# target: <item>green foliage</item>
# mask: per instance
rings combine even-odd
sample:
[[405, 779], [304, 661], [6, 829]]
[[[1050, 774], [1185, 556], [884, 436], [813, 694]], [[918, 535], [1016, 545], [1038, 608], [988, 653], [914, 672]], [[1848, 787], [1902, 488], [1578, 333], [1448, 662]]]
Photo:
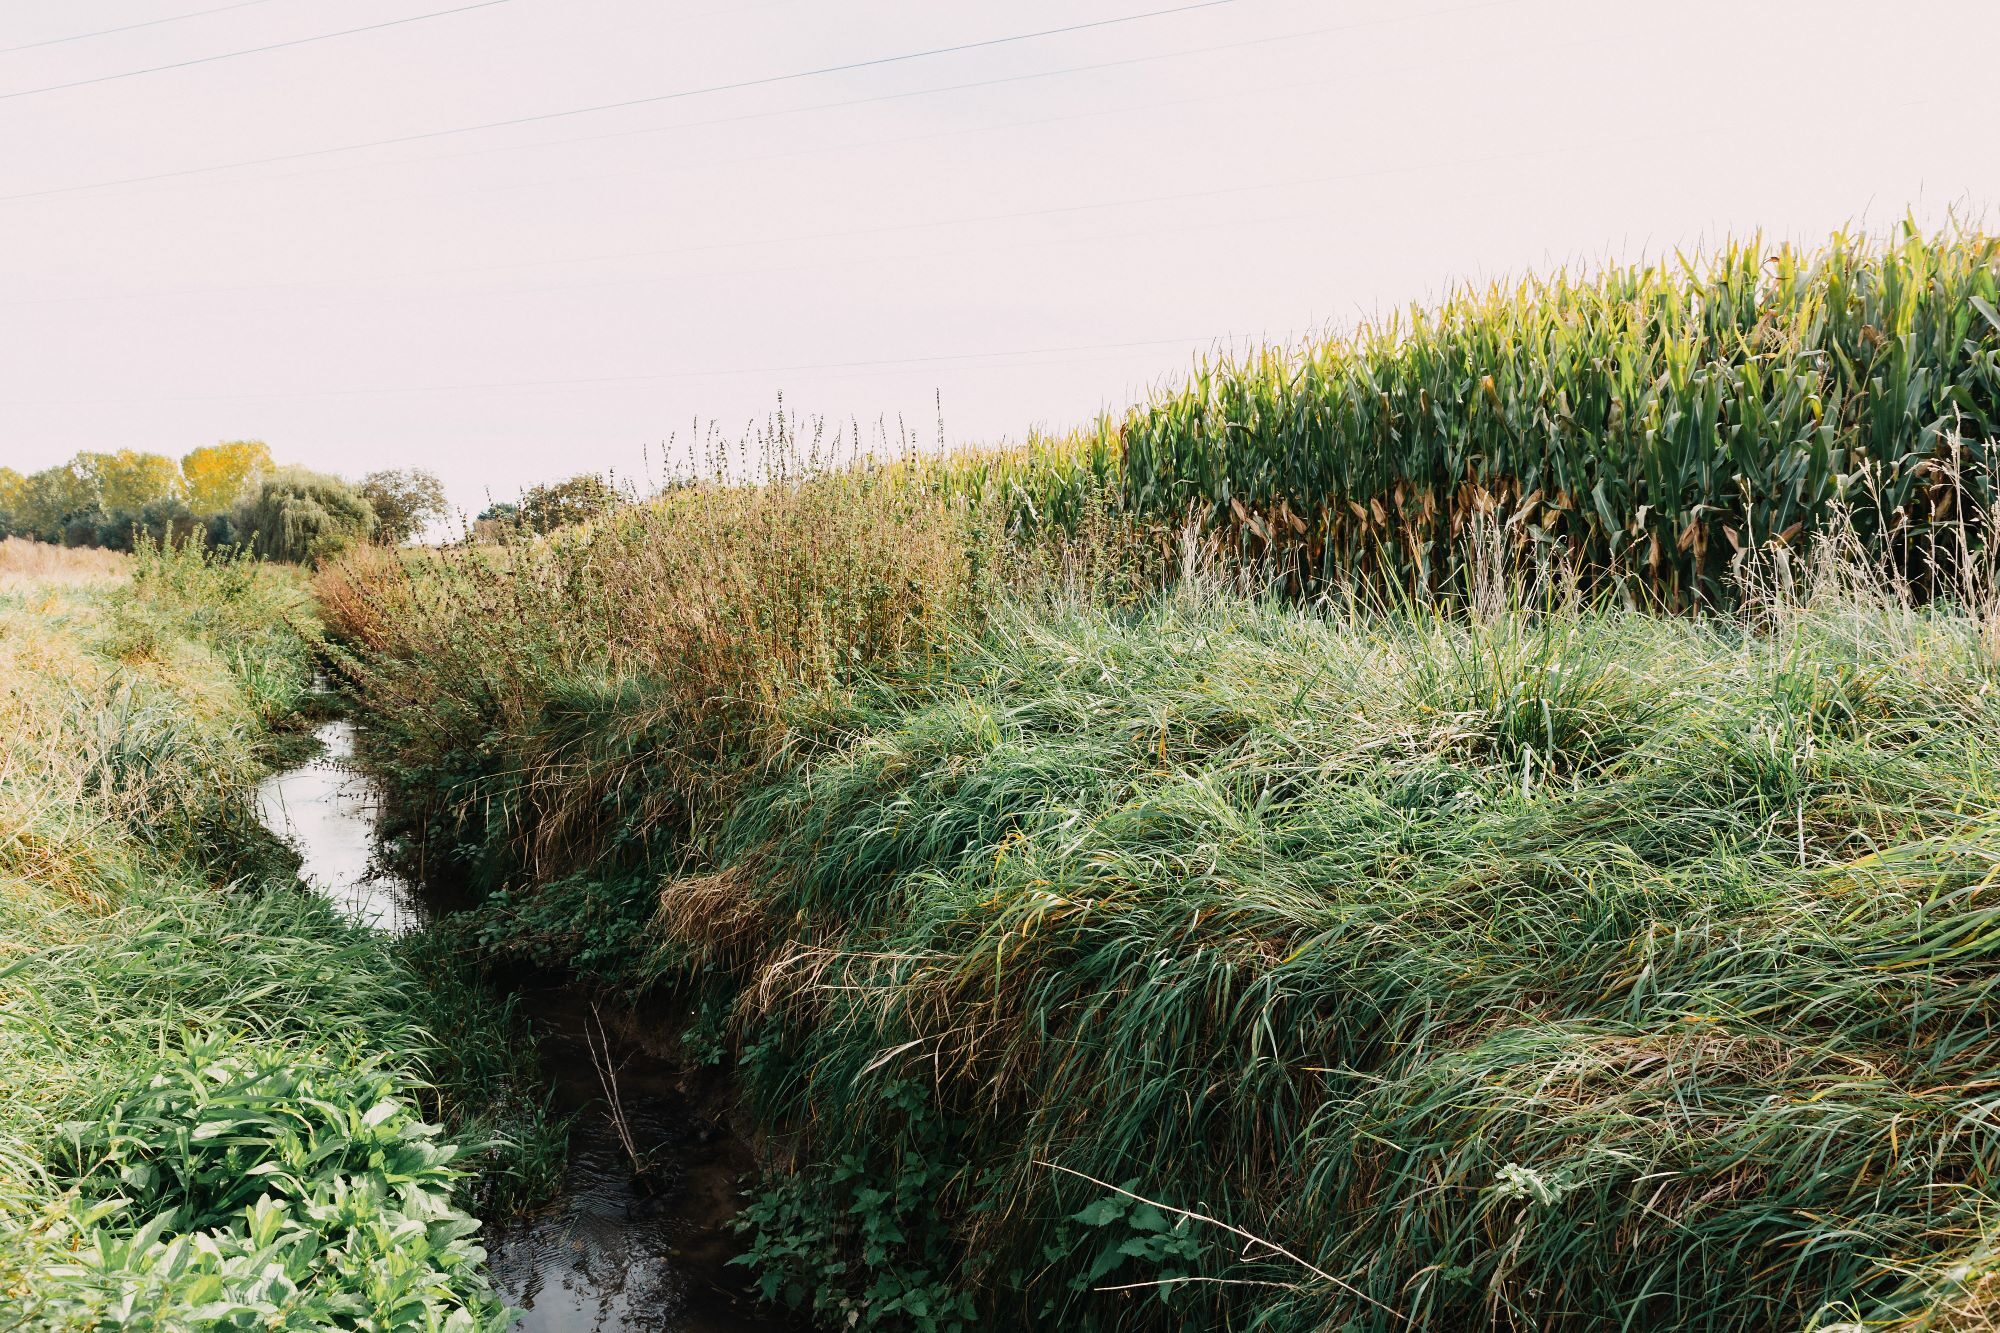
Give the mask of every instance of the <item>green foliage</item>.
[[85, 481], [94, 494], [100, 507], [109, 512], [137, 512], [158, 502], [183, 500], [184, 483], [179, 464], [168, 456], [122, 450], [115, 453], [81, 452], [69, 464]]
[[1094, 430], [1057, 438], [1032, 432], [1025, 445], [953, 452], [942, 458], [915, 457], [904, 464], [915, 478], [953, 497], [979, 506], [998, 508], [1005, 526], [1020, 535], [1047, 532], [1070, 534], [1086, 522], [1097, 496], [1118, 490], [1122, 480], [1118, 442], [1112, 423], [1105, 421]]
[[1171, 1305], [1180, 1281], [1189, 1275], [1203, 1253], [1203, 1243], [1194, 1232], [1193, 1220], [1185, 1215], [1170, 1219], [1156, 1205], [1134, 1198], [1134, 1181], [1086, 1206], [1068, 1220], [1097, 1229], [1102, 1239], [1095, 1256], [1070, 1279], [1070, 1290], [1084, 1292], [1120, 1270], [1130, 1261], [1154, 1284], [1152, 1289], [1163, 1304]]
[[[2000, 642], [1982, 576], [2000, 398], [1995, 242], [1960, 232], [1879, 245], [1839, 237], [1816, 256], [1732, 246], [1711, 261], [1533, 282], [1305, 351], [1204, 368], [1192, 385], [1092, 434], [1001, 454], [840, 469], [761, 464], [762, 487], [698, 481], [611, 515], [547, 507], [499, 545], [434, 553], [352, 552], [318, 577], [351, 695], [371, 714], [426, 841], [482, 898], [465, 925], [485, 957], [585, 969], [631, 991], [672, 979], [728, 1014], [750, 1109], [778, 1149], [744, 1217], [748, 1265], [767, 1295], [847, 1326], [1318, 1329], [1976, 1327], [2000, 1311], [1990, 1216], [2000, 1139], [1982, 1099], [2000, 1055], [1991, 895], [2000, 837], [1990, 737], [2000, 726]], [[1354, 597], [1287, 610], [1214, 593], [1191, 544], [1176, 593], [1149, 596], [1191, 511], [1236, 576]], [[1628, 604], [1705, 608], [1679, 620], [1565, 599], [1564, 567]], [[1866, 578], [1806, 545], [1828, 528], [1866, 554]], [[1538, 571], [1532, 601], [1494, 586], [1507, 568]]]
[[0, 469], [0, 536], [20, 536], [54, 544], [101, 547], [128, 552], [141, 537], [156, 543], [198, 540], [215, 547], [235, 545], [239, 539], [235, 514], [237, 503], [255, 498], [245, 490], [274, 471], [269, 449], [260, 442], [233, 442], [193, 450], [179, 464], [167, 456], [130, 451], [79, 453], [66, 463], [24, 477], [10, 469]]
[[655, 894], [651, 877], [640, 874], [609, 876], [579, 873], [543, 885], [500, 887], [484, 898], [471, 912], [447, 927], [468, 935], [488, 959], [526, 962], [552, 971], [571, 970], [629, 993], [644, 989], [656, 975], [649, 949], [644, 945], [644, 928], [653, 911]]
[[[755, 1194], [737, 1224], [749, 1238], [749, 1251], [735, 1261], [752, 1269], [762, 1298], [811, 1313], [832, 1327], [913, 1330], [917, 1333], [969, 1333], [983, 1326], [973, 1296], [952, 1280], [953, 1258], [933, 1217], [940, 1197], [965, 1170], [949, 1128], [937, 1115], [920, 1083], [905, 1082], [887, 1090], [887, 1099], [901, 1115], [903, 1132], [882, 1151], [858, 1149], [810, 1175], [776, 1174]], [[751, 1058], [771, 1058], [769, 1048]]]
[[26, 516], [20, 512], [26, 494], [27, 478], [15, 469], [0, 466], [0, 538], [29, 535]]
[[101, 508], [97, 494], [83, 472], [71, 462], [29, 474], [13, 486], [9, 510], [9, 533], [51, 543], [82, 545], [90, 542], [65, 540], [74, 526], [87, 521], [93, 533]]
[[171, 458], [127, 450], [116, 453], [79, 453], [70, 462], [27, 476], [0, 477], [0, 532], [71, 546], [99, 546], [122, 550], [131, 550], [135, 529], [155, 538], [182, 537], [199, 527], [184, 503], [180, 467]]
[[297, 718], [312, 688], [322, 638], [309, 594], [301, 582], [261, 567], [247, 551], [208, 548], [192, 541], [156, 543], [142, 538], [136, 548], [131, 593], [113, 606], [116, 623], [127, 628], [143, 624], [160, 637], [196, 637], [220, 657], [257, 728], [276, 729]]
[[237, 506], [233, 518], [237, 539], [261, 558], [311, 566], [367, 540], [375, 530], [377, 519], [367, 500], [354, 488], [338, 478], [297, 468], [283, 468], [263, 478]]
[[484, 1254], [470, 1239], [480, 1224], [452, 1205], [455, 1153], [405, 1100], [406, 1079], [365, 1061], [343, 1065], [209, 1035], [183, 1033], [169, 1050], [134, 1063], [123, 1086], [108, 1090], [65, 1134], [55, 1173], [72, 1192], [66, 1218], [47, 1227], [56, 1245], [74, 1240], [74, 1254], [47, 1277], [53, 1292], [35, 1313], [47, 1324], [84, 1323], [143, 1308], [159, 1328], [186, 1320], [271, 1328], [502, 1329], [510, 1323], [479, 1272]]
[[1138, 512], [1175, 522], [1192, 510], [1240, 552], [1307, 588], [1361, 575], [1406, 588], [1448, 589], [1488, 533], [1528, 559], [1558, 544], [1575, 563], [1675, 604], [1725, 594], [1734, 554], [1803, 541], [1837, 515], [1919, 582], [1954, 569], [1998, 499], [1990, 441], [2000, 436], [2000, 255], [1992, 238], [1962, 230], [1925, 238], [1910, 228], [1892, 245], [1839, 235], [1813, 254], [1757, 241], [1725, 246], [1711, 258], [1614, 269], [1592, 278], [1558, 275], [1456, 296], [1442, 306], [1289, 353], [1270, 349], [1201, 366], [1187, 386], [1133, 412], [1120, 427], [1129, 500]]
[[[1986, 1009], [2000, 977], [1986, 925], [2000, 806], [1988, 756], [2000, 704], [1991, 625], [1959, 614], [1823, 601], [1766, 631], [1573, 609], [1509, 610], [1480, 625], [1418, 615], [1322, 622], [1267, 608], [1177, 600], [1135, 616], [1004, 617], [928, 688], [895, 691], [887, 717], [742, 803], [731, 830], [733, 905], [717, 907], [714, 874], [668, 884], [659, 921], [677, 955], [738, 976], [745, 1076], [761, 1121], [794, 1137], [801, 1164], [748, 1214], [757, 1268], [823, 1308], [862, 1308], [885, 1263], [978, 1295], [986, 1326], [1366, 1328], [1760, 1328], [1920, 1312], [1977, 1238], [1999, 1148], [1978, 1093], [2000, 1043]], [[915, 1083], [954, 1145], [919, 1214], [872, 1198], [927, 1141], [907, 1099]], [[1048, 1162], [1271, 1238], [1313, 1267], [1074, 1179]], [[872, 1260], [849, 1209], [883, 1207], [903, 1234]]]

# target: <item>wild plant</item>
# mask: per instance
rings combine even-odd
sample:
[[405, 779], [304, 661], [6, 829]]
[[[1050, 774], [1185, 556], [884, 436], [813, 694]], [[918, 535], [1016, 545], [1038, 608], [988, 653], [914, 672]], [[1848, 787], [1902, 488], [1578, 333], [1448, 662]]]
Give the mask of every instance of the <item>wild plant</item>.
[[[2000, 806], [1986, 740], [2000, 717], [1987, 609], [1902, 601], [1884, 584], [1856, 602], [1846, 582], [1802, 583], [1779, 628], [1729, 617], [1666, 619], [1606, 604], [1510, 598], [1486, 621], [1396, 610], [1316, 618], [1218, 591], [1159, 600], [1134, 617], [1096, 609], [1001, 612], [934, 682], [903, 686], [866, 734], [814, 755], [737, 807], [720, 870], [664, 884], [658, 926], [677, 956], [736, 977], [739, 1048], [759, 1116], [797, 1135], [751, 1214], [752, 1261], [771, 1289], [881, 1328], [919, 1327], [899, 1301], [935, 1288], [978, 1293], [977, 1319], [1109, 1328], [1807, 1327], [1853, 1318], [1912, 1327], [1988, 1307], [1986, 1193], [1999, 1152], [1978, 1092], [2000, 1043], [1991, 1021], [1990, 897]], [[1215, 1224], [1130, 1223], [1133, 1195]]]

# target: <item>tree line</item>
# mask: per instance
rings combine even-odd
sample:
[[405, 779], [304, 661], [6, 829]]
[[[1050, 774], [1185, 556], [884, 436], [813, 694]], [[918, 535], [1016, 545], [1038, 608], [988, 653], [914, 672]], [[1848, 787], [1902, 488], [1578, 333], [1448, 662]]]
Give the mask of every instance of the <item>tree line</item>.
[[[277, 461], [262, 441], [231, 441], [198, 448], [179, 458], [137, 451], [81, 452], [66, 462], [31, 474], [0, 466], [0, 538], [17, 537], [53, 544], [129, 551], [141, 540], [247, 549], [261, 558], [312, 565], [357, 544], [401, 545], [449, 516], [443, 482], [419, 467], [373, 471], [356, 482]], [[528, 488], [517, 501], [490, 503], [463, 534], [470, 541], [501, 541], [516, 533], [543, 533], [598, 517], [636, 498], [599, 474], [586, 473]]]
[[14, 536], [56, 544], [130, 550], [140, 538], [248, 549], [267, 559], [311, 564], [359, 542], [402, 544], [447, 514], [443, 483], [433, 474], [416, 468], [378, 470], [357, 482], [277, 462], [262, 441], [231, 441], [198, 448], [179, 458], [131, 450], [79, 453], [66, 462], [29, 474], [0, 466], [0, 537]]

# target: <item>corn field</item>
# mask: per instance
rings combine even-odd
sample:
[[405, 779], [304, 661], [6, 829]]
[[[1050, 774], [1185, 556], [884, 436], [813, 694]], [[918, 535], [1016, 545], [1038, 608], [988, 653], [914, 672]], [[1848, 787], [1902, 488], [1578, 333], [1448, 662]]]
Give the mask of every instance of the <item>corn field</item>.
[[1432, 592], [1453, 586], [1481, 534], [1519, 555], [1552, 555], [1676, 606], [1720, 596], [1739, 552], [1798, 545], [1836, 514], [1919, 588], [1951, 575], [1965, 551], [1981, 546], [1995, 494], [1993, 451], [2000, 420], [2000, 240], [1964, 228], [1926, 237], [1908, 226], [1892, 243], [1839, 234], [1815, 253], [1752, 241], [1729, 245], [1707, 260], [1684, 258], [1575, 278], [1562, 273], [1455, 295], [1445, 303], [1292, 353], [1274, 349], [1200, 365], [1187, 387], [1134, 410], [1120, 426], [1128, 501], [1140, 513], [1173, 521], [1191, 514], [1299, 588], [1358, 574]]

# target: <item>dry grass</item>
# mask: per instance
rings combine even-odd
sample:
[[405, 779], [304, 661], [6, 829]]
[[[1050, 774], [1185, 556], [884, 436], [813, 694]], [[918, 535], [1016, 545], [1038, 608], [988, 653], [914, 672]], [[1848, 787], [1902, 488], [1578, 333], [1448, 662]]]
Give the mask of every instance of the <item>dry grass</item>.
[[787, 708], [801, 698], [834, 692], [869, 668], [937, 648], [977, 601], [982, 573], [966, 505], [870, 469], [757, 486], [698, 484], [547, 538], [408, 555], [359, 548], [322, 570], [316, 585], [329, 626], [359, 653], [350, 678], [373, 714], [406, 734], [398, 758], [413, 770], [496, 722], [515, 752], [509, 769], [521, 778], [498, 811], [471, 789], [444, 795], [504, 821], [538, 875], [593, 862], [609, 810], [636, 817], [639, 829], [685, 829], [716, 817], [749, 766], [782, 746]]
[[93, 548], [70, 548], [14, 537], [0, 538], [0, 594], [42, 587], [102, 586], [123, 582], [131, 577], [133, 561], [131, 555]]

